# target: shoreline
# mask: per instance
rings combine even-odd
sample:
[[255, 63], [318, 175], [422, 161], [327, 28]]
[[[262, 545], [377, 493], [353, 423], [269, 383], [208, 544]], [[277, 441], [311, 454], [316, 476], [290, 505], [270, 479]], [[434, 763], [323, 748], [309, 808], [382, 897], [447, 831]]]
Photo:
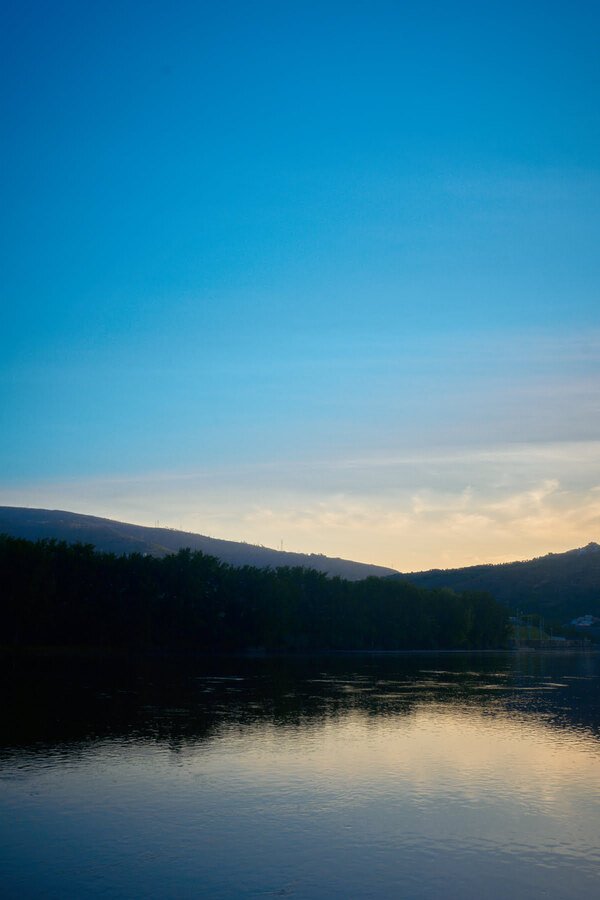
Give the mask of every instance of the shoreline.
[[227, 652], [212, 652], [187, 650], [152, 650], [102, 647], [37, 645], [15, 646], [0, 645], [0, 659], [48, 659], [113, 660], [117, 661], [136, 660], [172, 661], [177, 660], [247, 660], [376, 657], [457, 656], [515, 656], [523, 654], [541, 656], [583, 656], [600, 654], [600, 645], [593, 644], [588, 647], [552, 648], [517, 647], [481, 648], [410, 649], [386, 650], [380, 649], [360, 649], [334, 650], [320, 649], [300, 651], [278, 651], [254, 650]]

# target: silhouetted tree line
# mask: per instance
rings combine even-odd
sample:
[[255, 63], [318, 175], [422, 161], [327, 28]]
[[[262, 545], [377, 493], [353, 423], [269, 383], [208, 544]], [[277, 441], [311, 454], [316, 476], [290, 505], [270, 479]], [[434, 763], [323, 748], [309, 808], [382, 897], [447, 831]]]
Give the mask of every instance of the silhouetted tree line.
[[0, 535], [1, 645], [82, 645], [144, 649], [193, 649], [220, 652], [263, 648], [267, 651], [479, 648], [500, 647], [507, 641], [507, 610], [484, 592], [455, 593], [447, 589], [429, 590], [396, 580], [373, 578], [352, 582], [304, 568], [257, 569], [249, 566], [235, 568], [203, 553], [186, 550], [161, 558], [136, 554], [125, 556], [96, 552], [92, 546], [46, 540], [34, 542]]

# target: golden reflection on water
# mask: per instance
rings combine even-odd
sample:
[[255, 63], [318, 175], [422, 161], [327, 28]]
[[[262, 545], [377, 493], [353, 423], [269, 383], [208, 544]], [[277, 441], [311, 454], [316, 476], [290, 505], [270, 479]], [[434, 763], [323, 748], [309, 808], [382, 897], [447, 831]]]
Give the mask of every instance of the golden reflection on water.
[[257, 778], [263, 776], [326, 779], [331, 782], [352, 778], [355, 784], [378, 782], [385, 791], [387, 782], [402, 780], [427, 793], [449, 789], [460, 790], [465, 797], [476, 797], [484, 790], [503, 792], [508, 782], [511, 793], [525, 799], [532, 797], [550, 802], [560, 798], [573, 800], [574, 788], [579, 787], [586, 794], [595, 793], [600, 797], [600, 743], [583, 730], [557, 728], [531, 716], [429, 703], [411, 710], [407, 715], [373, 716], [356, 710], [316, 725], [299, 728], [278, 728], [272, 725], [228, 730], [214, 741], [208, 754], [211, 767], [218, 769], [240, 764]]

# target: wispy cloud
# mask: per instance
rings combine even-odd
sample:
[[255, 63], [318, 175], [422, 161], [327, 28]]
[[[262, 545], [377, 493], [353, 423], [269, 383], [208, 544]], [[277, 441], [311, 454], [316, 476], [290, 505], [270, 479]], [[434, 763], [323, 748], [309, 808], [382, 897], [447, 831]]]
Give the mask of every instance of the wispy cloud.
[[275, 462], [252, 466], [218, 466], [192, 471], [39, 483], [4, 489], [0, 495], [2, 503], [66, 508], [147, 524], [160, 523], [217, 536], [278, 547], [282, 539], [286, 548], [373, 561], [405, 570], [524, 558], [583, 544], [600, 536], [600, 441], [521, 444], [472, 449], [452, 448], [420, 454], [413, 452], [388, 456]]

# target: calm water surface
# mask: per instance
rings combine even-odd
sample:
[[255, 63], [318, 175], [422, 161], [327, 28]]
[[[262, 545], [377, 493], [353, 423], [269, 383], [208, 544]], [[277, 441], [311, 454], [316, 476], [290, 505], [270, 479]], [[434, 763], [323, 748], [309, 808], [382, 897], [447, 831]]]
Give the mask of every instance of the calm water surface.
[[363, 657], [335, 659], [162, 663], [45, 661], [3, 663], [4, 714], [0, 734], [0, 890], [5, 897], [214, 898], [487, 898], [526, 897], [577, 898], [600, 896], [600, 722], [597, 656], [554, 657], [525, 654], [518, 656]]

